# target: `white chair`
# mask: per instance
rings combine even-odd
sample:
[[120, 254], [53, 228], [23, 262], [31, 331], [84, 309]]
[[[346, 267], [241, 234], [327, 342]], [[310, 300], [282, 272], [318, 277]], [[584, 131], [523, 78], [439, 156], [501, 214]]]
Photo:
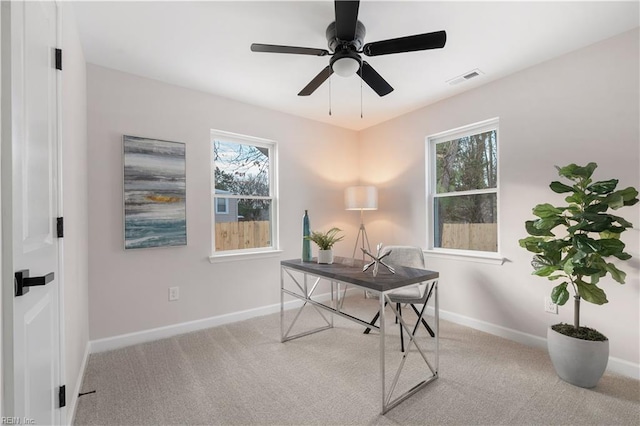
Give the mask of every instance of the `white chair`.
[[[399, 289], [389, 294], [389, 300], [396, 305], [396, 309], [399, 315], [403, 315], [401, 309], [402, 304], [409, 304], [419, 318], [422, 316], [433, 291], [434, 286], [434, 282], [427, 283], [425, 282]], [[385, 246], [380, 254], [391, 253], [383, 260], [391, 266], [400, 266], [425, 269], [424, 256], [421, 248], [410, 246]], [[431, 336], [435, 336], [433, 331], [423, 317], [421, 322]], [[400, 324], [401, 349], [404, 353], [404, 341], [402, 325]], [[374, 325], [380, 316], [379, 310], [370, 323], [370, 325]], [[419, 325], [419, 321], [414, 326], [413, 332], [414, 336]], [[363, 334], [368, 334], [372, 329], [367, 327]], [[415, 305], [423, 305], [420, 312]]]

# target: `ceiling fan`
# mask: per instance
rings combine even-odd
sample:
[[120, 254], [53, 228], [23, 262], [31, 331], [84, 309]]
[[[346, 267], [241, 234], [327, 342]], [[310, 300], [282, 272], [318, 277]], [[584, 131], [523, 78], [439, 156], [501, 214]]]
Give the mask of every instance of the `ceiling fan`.
[[362, 59], [361, 54], [368, 56], [375, 56], [416, 51], [443, 48], [446, 42], [446, 31], [440, 31], [385, 40], [364, 44], [365, 26], [357, 18], [360, 1], [351, 1], [335, 0], [335, 21], [328, 26], [326, 32], [329, 50], [323, 49], [253, 43], [250, 49], [254, 52], [281, 53], [320, 56], [331, 56], [329, 64], [298, 93], [299, 96], [309, 96], [325, 81], [334, 73], [347, 77], [356, 73], [380, 96], [385, 96], [394, 90], [385, 79], [372, 68], [367, 62]]

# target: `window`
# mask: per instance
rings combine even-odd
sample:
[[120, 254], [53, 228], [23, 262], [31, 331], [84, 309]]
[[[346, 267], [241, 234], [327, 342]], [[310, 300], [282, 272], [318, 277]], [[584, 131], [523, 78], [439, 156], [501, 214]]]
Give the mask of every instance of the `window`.
[[429, 229], [429, 248], [436, 250], [447, 250], [497, 253], [498, 246], [498, 119], [496, 118], [427, 137], [427, 174]]
[[212, 131], [211, 147], [212, 153], [212, 210], [213, 214], [212, 239], [212, 255], [252, 253], [277, 250], [277, 194], [276, 167], [276, 142], [252, 137], [217, 131]]
[[227, 198], [215, 198], [216, 202], [215, 204], [216, 206], [215, 213], [218, 214], [228, 214], [229, 212], [229, 199]]

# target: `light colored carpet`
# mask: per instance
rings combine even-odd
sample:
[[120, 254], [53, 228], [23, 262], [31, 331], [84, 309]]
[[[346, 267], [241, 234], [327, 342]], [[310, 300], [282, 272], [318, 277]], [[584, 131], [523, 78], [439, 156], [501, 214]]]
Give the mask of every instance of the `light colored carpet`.
[[[555, 373], [546, 352], [441, 320], [439, 378], [385, 415], [380, 415], [379, 336], [375, 333], [363, 335], [361, 326], [341, 318], [335, 319], [335, 328], [280, 344], [280, 314], [274, 314], [258, 318], [90, 356], [81, 392], [97, 391], [79, 398], [74, 424], [125, 425], [151, 424], [218, 425], [397, 425], [434, 425], [445, 424], [468, 425], [640, 425], [640, 382], [608, 372], [592, 390], [575, 387], [560, 380]], [[347, 310], [364, 318], [374, 316], [378, 302], [358, 295], [346, 299]], [[399, 339], [396, 326], [389, 322], [389, 331], [397, 333], [387, 339], [386, 353], [398, 355]], [[306, 308], [300, 326], [322, 325], [313, 309]], [[408, 356], [408, 375], [415, 371], [409, 360], [421, 361], [414, 349]], [[433, 343], [422, 328], [419, 333], [428, 351]]]

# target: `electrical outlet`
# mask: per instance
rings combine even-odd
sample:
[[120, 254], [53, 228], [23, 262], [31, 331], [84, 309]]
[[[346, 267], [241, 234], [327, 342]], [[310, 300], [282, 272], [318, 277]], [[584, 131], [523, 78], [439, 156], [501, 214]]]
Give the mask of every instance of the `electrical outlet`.
[[553, 302], [550, 297], [546, 296], [544, 300], [545, 305], [544, 306], [545, 312], [554, 314], [558, 314], [558, 305], [554, 303]]
[[175, 301], [179, 300], [179, 287], [170, 287], [169, 290], [169, 301]]

